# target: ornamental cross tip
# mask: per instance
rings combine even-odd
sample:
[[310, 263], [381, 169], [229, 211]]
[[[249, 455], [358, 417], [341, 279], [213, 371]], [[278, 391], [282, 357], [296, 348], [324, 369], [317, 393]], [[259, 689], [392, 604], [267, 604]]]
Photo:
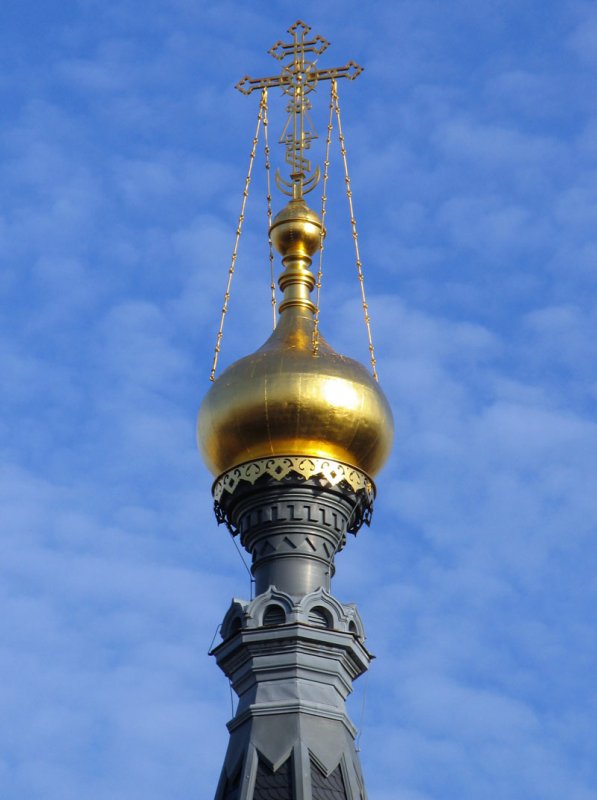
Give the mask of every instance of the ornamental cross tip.
[[317, 135], [309, 117], [311, 103], [308, 97], [320, 80], [335, 80], [342, 77], [353, 81], [362, 71], [362, 67], [350, 60], [344, 67], [317, 70], [317, 58], [329, 47], [329, 42], [319, 35], [306, 39], [311, 28], [299, 19], [287, 30], [292, 36], [292, 43], [276, 42], [268, 52], [278, 61], [289, 59], [278, 76], [259, 78], [244, 76], [235, 87], [247, 96], [256, 90], [279, 86], [289, 98], [287, 108], [288, 118], [279, 141], [286, 146], [285, 159], [290, 168], [290, 181], [283, 180], [278, 169], [276, 173], [276, 184], [283, 193], [298, 199], [316, 187], [320, 176], [319, 166], [312, 170], [310, 161], [304, 155]]

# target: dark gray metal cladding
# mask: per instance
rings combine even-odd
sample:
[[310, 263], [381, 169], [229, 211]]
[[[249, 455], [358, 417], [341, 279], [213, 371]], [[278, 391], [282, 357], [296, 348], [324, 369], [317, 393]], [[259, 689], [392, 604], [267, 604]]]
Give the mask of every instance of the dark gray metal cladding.
[[291, 762], [289, 758], [275, 773], [264, 761], [259, 759], [255, 783], [254, 799], [262, 800], [294, 800], [293, 783], [291, 769]]
[[341, 770], [339, 765], [328, 777], [314, 762], [312, 765], [312, 800], [347, 800], [347, 795], [344, 781]]
[[[366, 797], [358, 756], [354, 746], [356, 731], [347, 714], [345, 702], [354, 681], [367, 670], [372, 657], [364, 645], [364, 630], [356, 606], [341, 603], [323, 588], [297, 599], [271, 587], [251, 601], [233, 600], [222, 625], [223, 641], [212, 651], [219, 666], [228, 678], [239, 699], [234, 717], [228, 724], [230, 739], [216, 800], [270, 800], [281, 791], [294, 800], [362, 800]], [[290, 785], [286, 782], [289, 768]]]
[[329, 592], [336, 553], [345, 546], [348, 532], [354, 533], [370, 519], [374, 490], [363, 474], [350, 482], [336, 479], [337, 473], [300, 475], [285, 463], [286, 472], [280, 476], [273, 468], [251, 480], [243, 478], [249, 471], [241, 468], [228, 480], [221, 480], [215, 497], [218, 522], [224, 522], [251, 555], [257, 595], [251, 600], [234, 599], [221, 625], [222, 642], [212, 652], [238, 697], [236, 712], [228, 724], [230, 739], [215, 800], [367, 800], [355, 741], [356, 731], [344, 706], [354, 681], [367, 670], [372, 657], [365, 647], [365, 630], [355, 605], [342, 603]]
[[219, 521], [226, 523], [233, 534], [239, 534], [242, 545], [251, 554], [257, 594], [264, 592], [270, 585], [295, 596], [305, 595], [321, 587], [329, 590], [331, 578], [334, 573], [334, 557], [345, 545], [347, 532], [356, 533], [363, 523], [369, 524], [371, 509], [370, 499], [365, 493], [356, 491], [344, 482], [331, 488], [319, 476], [306, 480], [301, 476], [291, 474], [280, 480], [265, 475], [253, 484], [240, 482], [231, 494], [225, 493], [217, 505], [216, 513]]

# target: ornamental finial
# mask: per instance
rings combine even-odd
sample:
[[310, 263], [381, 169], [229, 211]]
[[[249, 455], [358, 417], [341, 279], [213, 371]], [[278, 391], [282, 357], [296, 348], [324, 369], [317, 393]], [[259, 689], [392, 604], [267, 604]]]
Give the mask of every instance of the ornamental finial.
[[244, 76], [236, 86], [238, 90], [247, 95], [256, 90], [279, 86], [289, 98], [287, 108], [288, 118], [279, 141], [286, 149], [285, 159], [290, 169], [290, 181], [282, 179], [279, 168], [276, 173], [276, 183], [281, 192], [298, 201], [318, 184], [320, 176], [320, 167], [311, 168], [311, 161], [304, 155], [317, 135], [309, 116], [311, 105], [308, 95], [313, 91], [320, 80], [331, 80], [344, 77], [353, 80], [362, 72], [362, 68], [352, 60], [342, 67], [327, 69], [317, 69], [317, 58], [329, 47], [329, 42], [319, 35], [307, 39], [311, 28], [299, 19], [287, 30], [292, 36], [292, 41], [288, 43], [277, 41], [268, 51], [277, 61], [288, 61], [278, 76], [259, 78]]

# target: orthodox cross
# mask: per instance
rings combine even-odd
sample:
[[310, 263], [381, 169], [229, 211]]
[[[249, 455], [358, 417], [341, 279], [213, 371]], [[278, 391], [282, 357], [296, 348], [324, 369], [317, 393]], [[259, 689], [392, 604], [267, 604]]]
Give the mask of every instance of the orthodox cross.
[[[283, 193], [298, 199], [315, 187], [319, 181], [320, 169], [311, 170], [311, 163], [304, 155], [317, 135], [309, 118], [311, 103], [308, 97], [320, 80], [334, 80], [345, 77], [352, 81], [362, 72], [362, 68], [352, 60], [342, 67], [317, 70], [317, 58], [329, 47], [329, 42], [318, 35], [309, 40], [305, 38], [312, 28], [299, 20], [287, 30], [294, 38], [289, 44], [279, 41], [267, 52], [280, 62], [289, 59], [279, 76], [260, 78], [243, 77], [235, 87], [247, 96], [256, 90], [280, 86], [289, 99], [286, 110], [289, 116], [279, 141], [286, 146], [285, 160], [290, 167], [290, 181], [282, 180], [279, 169], [276, 173], [276, 184]], [[314, 59], [308, 61], [307, 55]]]

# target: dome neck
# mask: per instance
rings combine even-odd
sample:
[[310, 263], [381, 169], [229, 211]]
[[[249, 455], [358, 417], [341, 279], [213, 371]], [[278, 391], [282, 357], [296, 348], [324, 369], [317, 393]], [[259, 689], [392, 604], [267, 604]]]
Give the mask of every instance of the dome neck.
[[312, 259], [306, 254], [293, 254], [283, 257], [282, 262], [285, 268], [278, 280], [279, 286], [284, 295], [279, 307], [280, 315], [287, 309], [299, 309], [308, 311], [313, 315], [316, 311], [316, 305], [311, 301], [310, 295], [315, 285], [315, 278], [310, 269]]
[[273, 244], [281, 255], [284, 270], [277, 281], [284, 296], [278, 308], [281, 314], [288, 309], [295, 309], [315, 314], [316, 308], [310, 297], [316, 281], [310, 269], [312, 262], [311, 256], [320, 249], [324, 233], [321, 220], [317, 214], [308, 207], [303, 198], [298, 198], [290, 201], [275, 218], [270, 229], [270, 234]]

